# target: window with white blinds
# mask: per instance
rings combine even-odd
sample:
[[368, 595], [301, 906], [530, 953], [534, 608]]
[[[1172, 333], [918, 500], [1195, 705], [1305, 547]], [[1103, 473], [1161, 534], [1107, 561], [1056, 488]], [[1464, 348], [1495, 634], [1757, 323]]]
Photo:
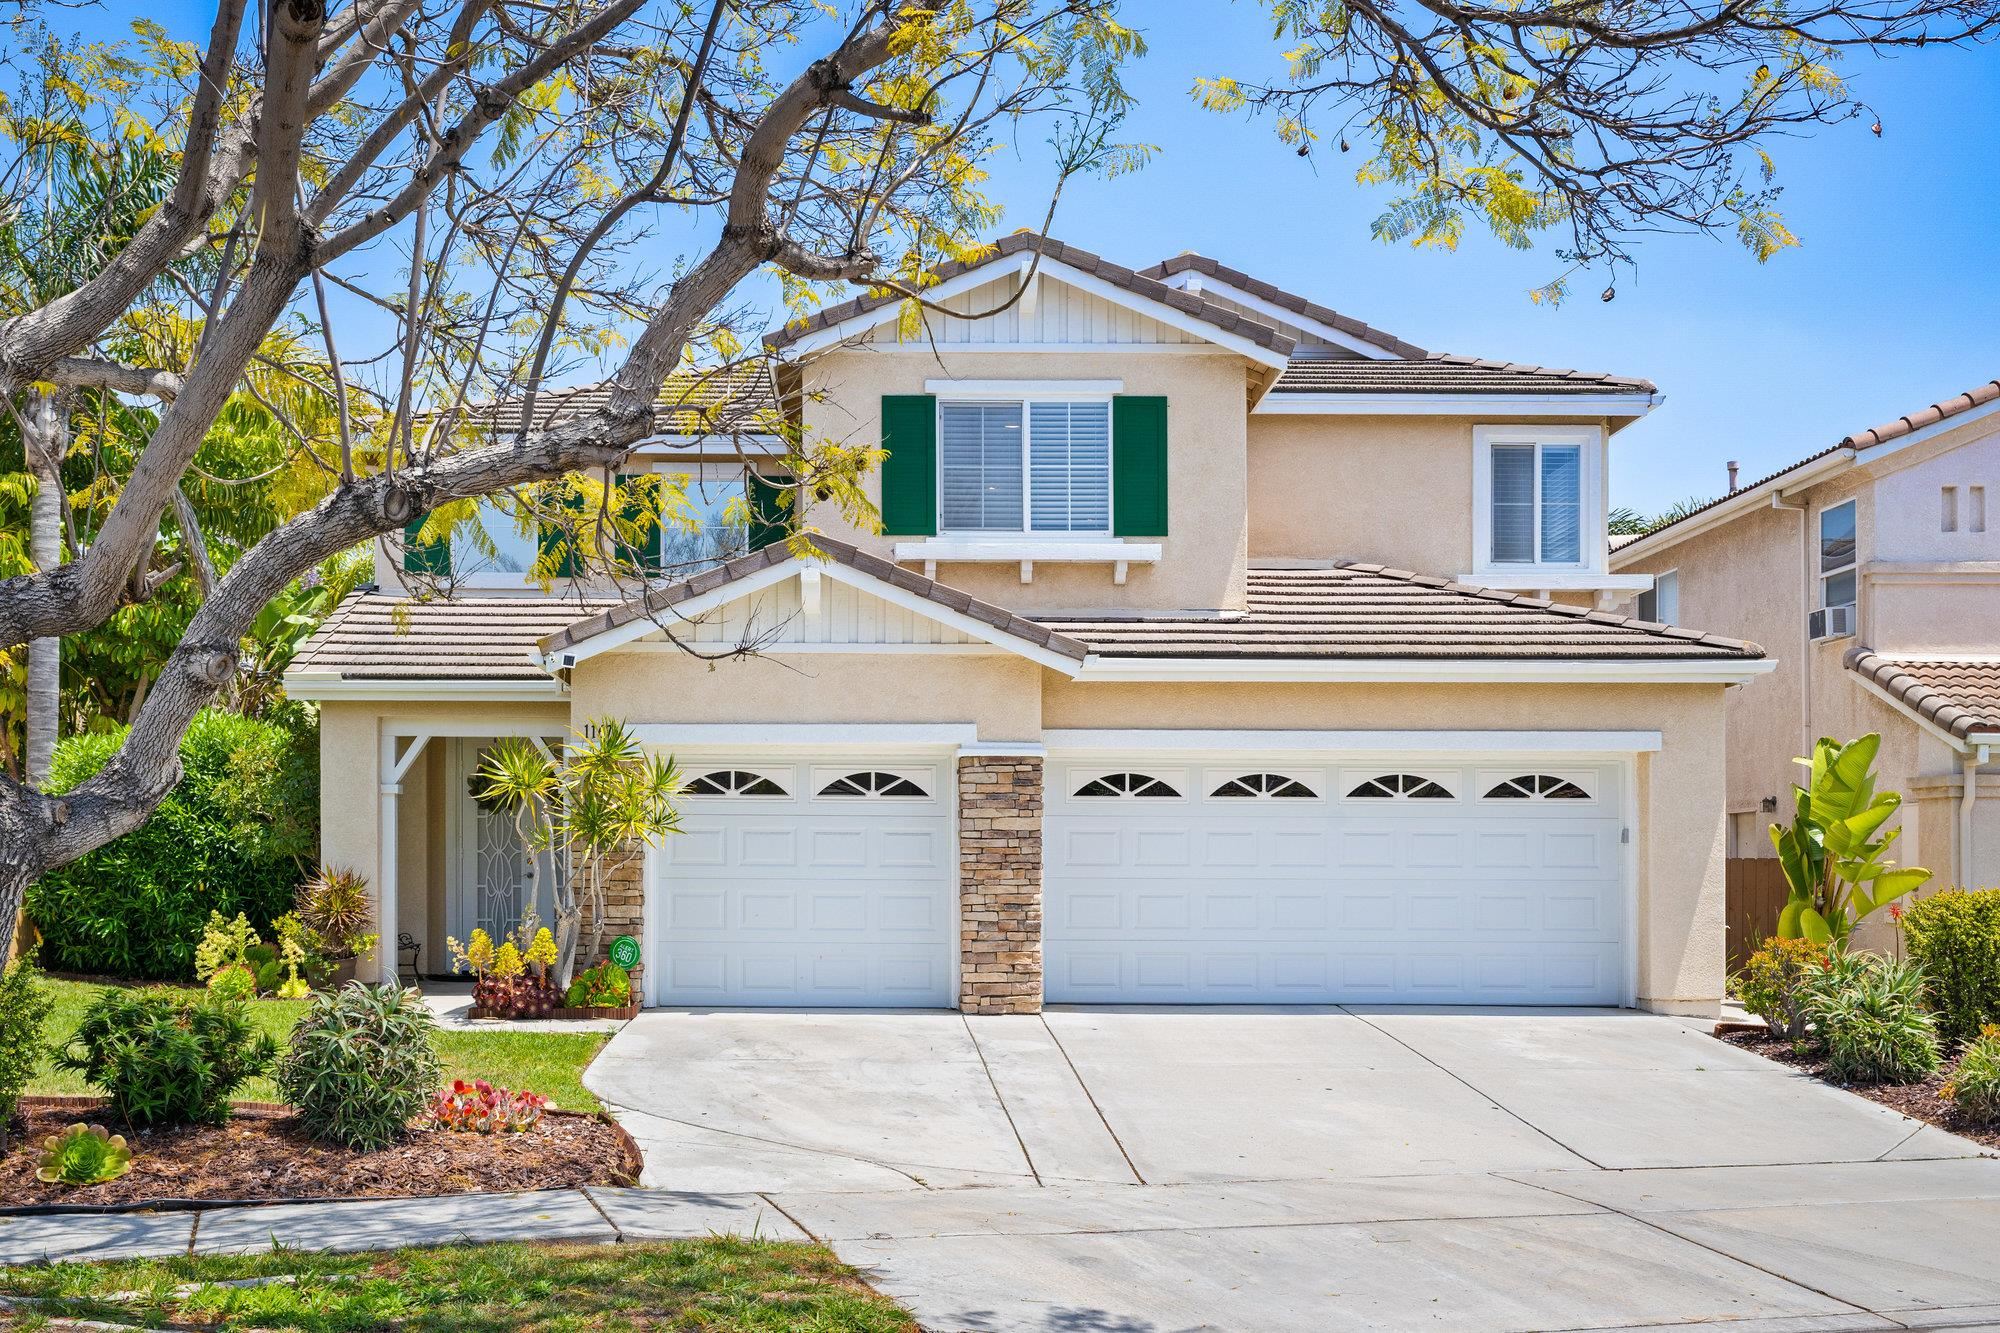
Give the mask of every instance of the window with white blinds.
[[1510, 440], [1488, 446], [1490, 565], [1578, 565], [1584, 563], [1586, 511], [1584, 450], [1581, 444]]
[[1110, 404], [1104, 400], [1050, 401], [944, 401], [939, 404], [940, 528], [948, 532], [1014, 532], [1109, 533], [1111, 524], [1111, 447]]

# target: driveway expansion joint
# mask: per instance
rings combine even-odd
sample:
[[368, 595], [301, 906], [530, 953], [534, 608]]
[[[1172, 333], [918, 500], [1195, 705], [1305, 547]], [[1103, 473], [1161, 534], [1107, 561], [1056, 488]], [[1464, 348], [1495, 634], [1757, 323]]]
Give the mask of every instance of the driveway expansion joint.
[[1037, 1187], [1043, 1184], [1042, 1178], [1005, 1098], [993, 1074], [990, 1064], [966, 1015], [961, 1010], [960, 1021], [974, 1052], [978, 1057], [983, 1072], [1024, 1160]]

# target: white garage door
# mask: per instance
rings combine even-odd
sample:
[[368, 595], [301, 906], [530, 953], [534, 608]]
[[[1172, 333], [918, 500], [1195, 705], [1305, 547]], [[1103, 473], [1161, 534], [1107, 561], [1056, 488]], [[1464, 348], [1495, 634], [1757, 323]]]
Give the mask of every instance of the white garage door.
[[656, 1003], [670, 1005], [787, 1006], [948, 1006], [954, 1002], [956, 923], [949, 765], [830, 755], [758, 760], [679, 761], [686, 782], [680, 834], [670, 837], [654, 861]]
[[1623, 1002], [1625, 922], [1618, 764], [1401, 759], [1310, 763], [1268, 755], [1169, 763], [1156, 756], [1050, 763], [1046, 824], [1045, 968], [1048, 1001], [1086, 1003], [1311, 1003], [1315, 1002], [1616, 1004]]

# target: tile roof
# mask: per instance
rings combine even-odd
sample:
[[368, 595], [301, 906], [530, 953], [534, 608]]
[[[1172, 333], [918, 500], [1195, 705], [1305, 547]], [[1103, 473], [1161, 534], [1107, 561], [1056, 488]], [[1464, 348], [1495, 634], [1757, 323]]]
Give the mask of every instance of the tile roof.
[[536, 640], [611, 602], [543, 597], [457, 597], [426, 600], [363, 589], [346, 598], [297, 653], [287, 673], [332, 673], [349, 680], [441, 680], [544, 681], [550, 678], [535, 659]]
[[1844, 666], [1898, 700], [1908, 710], [1960, 739], [1979, 733], [2000, 733], [2000, 660], [1974, 661], [1924, 657], [1884, 657], [1865, 647], [1853, 647], [1843, 657]]
[[2000, 379], [1994, 379], [1967, 391], [1899, 417], [1893, 421], [1847, 435], [1833, 445], [1807, 456], [1692, 509], [1643, 535], [1648, 538], [1671, 529], [1730, 500], [1845, 449], [1864, 450], [1908, 435], [2000, 399]]
[[[829, 559], [1079, 662], [1089, 653], [1086, 645], [1032, 620], [915, 573], [839, 540], [815, 536], [812, 544]], [[791, 559], [788, 547], [780, 542], [742, 555], [706, 571], [649, 593], [646, 597], [618, 603], [543, 636], [539, 646], [543, 652], [558, 652], [623, 625], [649, 618], [763, 568]]]
[[[1033, 250], [1152, 301], [1163, 304], [1280, 355], [1291, 355], [1294, 340], [1225, 306], [1179, 290], [1078, 247], [1028, 231], [1018, 231], [998, 239], [977, 262], [948, 261], [931, 271], [939, 283], [997, 260]], [[854, 316], [896, 304], [906, 298], [896, 291], [874, 291], [820, 310], [764, 337], [764, 346], [775, 352], [810, 333], [836, 325]]]
[[1381, 330], [1199, 254], [1186, 252], [1140, 271], [1143, 277], [1159, 279], [1190, 271], [1208, 276], [1291, 312], [1335, 328], [1355, 338], [1405, 359], [1421, 359], [1427, 355], [1424, 349]]
[[[779, 414], [767, 367], [760, 361], [679, 373], [667, 379], [655, 401], [655, 433], [667, 435], [766, 433], [775, 429]], [[534, 414], [537, 427], [585, 415], [605, 405], [611, 393], [609, 381], [583, 386], [544, 389], [536, 395]], [[501, 429], [516, 429], [520, 420], [524, 400], [516, 398], [493, 404], [470, 405], [466, 411], [472, 420]]]
[[1248, 614], [1230, 618], [1038, 616], [1041, 621], [1090, 644], [1093, 653], [1106, 657], [1368, 659], [1682, 660], [1762, 658], [1763, 649], [1745, 642], [1370, 564], [1351, 563], [1323, 569], [1252, 569], [1249, 573]]
[[1318, 359], [1294, 358], [1272, 387], [1272, 393], [1448, 393], [1570, 395], [1592, 395], [1610, 392], [1651, 394], [1657, 391], [1651, 380], [1436, 353], [1420, 360]]

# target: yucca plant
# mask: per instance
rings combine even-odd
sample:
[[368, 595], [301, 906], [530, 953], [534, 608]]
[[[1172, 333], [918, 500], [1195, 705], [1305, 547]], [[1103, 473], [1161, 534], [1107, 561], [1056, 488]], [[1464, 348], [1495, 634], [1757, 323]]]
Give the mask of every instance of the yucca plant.
[[120, 1177], [130, 1170], [132, 1152], [123, 1136], [110, 1134], [103, 1126], [76, 1124], [44, 1140], [44, 1150], [37, 1164], [36, 1177], [43, 1182], [82, 1185], [101, 1183]]
[[1901, 806], [1897, 792], [1876, 792], [1873, 765], [1880, 746], [1880, 734], [1870, 733], [1844, 745], [1821, 737], [1811, 758], [1794, 761], [1810, 769], [1810, 786], [1795, 786], [1795, 814], [1790, 825], [1773, 824], [1769, 830], [1791, 892], [1779, 920], [1778, 936], [1787, 939], [1803, 938], [1818, 944], [1845, 942], [1860, 919], [1929, 881], [1932, 872], [1919, 867], [1898, 867], [1884, 855], [1900, 834], [1900, 828], [1875, 836]]
[[1806, 988], [1804, 1006], [1815, 1034], [1827, 1052], [1827, 1072], [1842, 1081], [1904, 1083], [1916, 1082], [1937, 1070], [1941, 1057], [1935, 1022], [1925, 1003], [1925, 975], [1921, 965], [1858, 952], [1834, 950]]
[[441, 1077], [442, 1067], [432, 1043], [436, 1022], [418, 992], [392, 982], [373, 987], [354, 981], [335, 993], [318, 993], [291, 1033], [289, 1048], [277, 1070], [277, 1083], [284, 1098], [297, 1109], [308, 1134], [352, 1148], [366, 1151], [385, 1147], [403, 1135], [410, 1121], [425, 1108]]

